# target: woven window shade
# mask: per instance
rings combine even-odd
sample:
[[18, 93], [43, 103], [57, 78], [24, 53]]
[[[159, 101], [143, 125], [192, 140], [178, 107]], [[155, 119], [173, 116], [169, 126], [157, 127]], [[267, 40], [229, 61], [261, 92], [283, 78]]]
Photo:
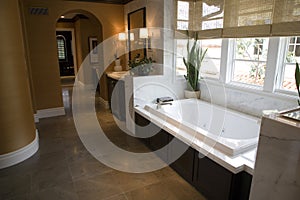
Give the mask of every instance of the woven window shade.
[[[189, 16], [185, 23], [188, 23], [188, 31], [198, 32], [200, 39], [219, 38], [261, 37], [278, 36], [291, 36], [300, 35], [300, 0], [183, 0], [183, 2], [188, 2], [189, 6]], [[177, 17], [177, 10], [175, 22], [181, 21]]]
[[224, 24], [223, 37], [234, 37], [232, 38], [241, 37], [267, 36], [270, 36], [271, 27], [274, 7], [274, 0], [225, 0], [225, 9]]
[[[222, 35], [223, 22], [224, 8], [224, 0], [189, 0], [178, 1], [181, 2], [189, 2], [189, 9], [188, 30], [190, 31], [197, 32], [200, 39], [216, 38], [220, 38]], [[180, 9], [180, 4], [175, 0], [177, 9], [176, 8], [175, 20], [177, 28], [176, 27], [177, 31], [180, 31], [178, 24], [185, 20], [181, 20], [178, 14], [178, 9]]]
[[287, 36], [300, 35], [300, 0], [275, 0], [275, 6], [273, 20], [272, 31], [272, 35], [277, 36]]
[[[174, 18], [176, 29], [177, 30], [181, 31], [182, 30], [194, 30], [193, 25], [194, 7], [194, 0], [179, 0], [181, 1], [176, 0], [175, 3], [176, 3], [175, 16], [174, 14], [175, 20]], [[187, 15], [182, 15], [186, 10], [186, 5], [188, 5], [188, 11]], [[181, 27], [181, 23], [187, 25], [187, 29], [185, 29]], [[184, 6], [185, 7], [181, 7], [183, 2]]]

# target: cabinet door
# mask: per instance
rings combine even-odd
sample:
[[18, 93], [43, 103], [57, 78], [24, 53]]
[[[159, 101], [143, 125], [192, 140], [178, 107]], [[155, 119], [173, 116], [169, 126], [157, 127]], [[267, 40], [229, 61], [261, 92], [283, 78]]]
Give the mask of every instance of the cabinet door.
[[122, 80], [113, 80], [112, 82], [114, 87], [112, 92], [111, 99], [111, 107], [113, 115], [119, 119], [121, 121], [125, 121], [125, 92], [124, 81]]
[[208, 158], [203, 156], [200, 153], [200, 158], [197, 153], [195, 156], [195, 164], [194, 183], [195, 187], [209, 199], [214, 200], [226, 200], [230, 199], [230, 195], [231, 183], [233, 174], [224, 168]]
[[192, 184], [193, 176], [194, 158], [194, 154], [195, 150], [191, 148], [187, 145], [176, 138], [174, 137], [170, 137], [169, 154], [169, 161], [170, 159], [174, 160], [183, 151], [185, 151], [177, 160], [170, 165], [172, 168], [186, 180]]
[[116, 82], [117, 81], [111, 78], [107, 77], [107, 82], [108, 96], [109, 106], [111, 110], [111, 101], [112, 95]]
[[[163, 161], [167, 162], [168, 160], [168, 146], [167, 146], [169, 142], [169, 134], [165, 131], [161, 129], [161, 130], [151, 137], [149, 139], [149, 146], [151, 150], [155, 151], [155, 152]], [[152, 135], [154, 133], [153, 131]]]
[[125, 121], [126, 117], [125, 108], [125, 90], [124, 81], [122, 80], [116, 80], [109, 77], [107, 77], [108, 96], [109, 104], [111, 110], [113, 115], [119, 119], [121, 121]]

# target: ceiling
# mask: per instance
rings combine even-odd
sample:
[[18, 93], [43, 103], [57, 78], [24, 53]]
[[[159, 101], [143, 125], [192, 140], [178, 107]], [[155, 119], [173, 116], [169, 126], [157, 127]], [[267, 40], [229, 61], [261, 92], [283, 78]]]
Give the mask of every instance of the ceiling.
[[132, 0], [72, 0], [70, 1], [74, 1], [89, 2], [103, 3], [118, 4], [125, 4], [131, 1], [134, 1]]

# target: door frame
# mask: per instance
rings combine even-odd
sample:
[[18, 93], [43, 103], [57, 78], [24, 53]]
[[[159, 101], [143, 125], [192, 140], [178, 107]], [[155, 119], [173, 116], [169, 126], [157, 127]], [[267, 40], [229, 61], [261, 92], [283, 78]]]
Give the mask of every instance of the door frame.
[[77, 73], [77, 52], [76, 45], [75, 36], [75, 32], [74, 28], [56, 28], [56, 31], [71, 31], [72, 37], [72, 45], [71, 45], [73, 56], [74, 70], [74, 74], [76, 77]]

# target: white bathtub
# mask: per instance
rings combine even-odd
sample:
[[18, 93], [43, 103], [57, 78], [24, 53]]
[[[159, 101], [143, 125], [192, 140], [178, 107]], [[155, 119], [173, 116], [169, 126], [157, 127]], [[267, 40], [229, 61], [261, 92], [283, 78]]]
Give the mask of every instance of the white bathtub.
[[260, 125], [260, 119], [244, 114], [223, 108], [223, 107], [212, 105], [206, 102], [196, 99], [185, 99], [183, 100], [172, 101], [172, 105], [165, 105], [159, 106], [155, 104], [147, 104], [144, 109], [154, 115], [184, 131], [195, 138], [221, 152], [229, 156], [234, 156], [240, 154], [256, 147], [258, 142], [258, 138]]

